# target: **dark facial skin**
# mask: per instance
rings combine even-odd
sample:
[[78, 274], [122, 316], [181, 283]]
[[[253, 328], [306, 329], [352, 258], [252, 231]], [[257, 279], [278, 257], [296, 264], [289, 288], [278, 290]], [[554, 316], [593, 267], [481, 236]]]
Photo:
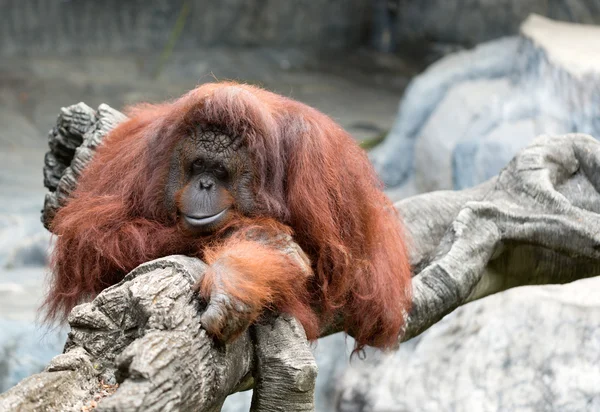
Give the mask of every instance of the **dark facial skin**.
[[249, 216], [254, 209], [255, 202], [252, 187], [253, 176], [249, 155], [240, 138], [233, 138], [218, 131], [199, 128], [191, 137], [182, 139], [174, 150], [166, 190], [166, 206], [177, 214], [178, 224], [191, 234], [198, 235], [214, 232], [224, 225], [232, 216], [234, 212]]

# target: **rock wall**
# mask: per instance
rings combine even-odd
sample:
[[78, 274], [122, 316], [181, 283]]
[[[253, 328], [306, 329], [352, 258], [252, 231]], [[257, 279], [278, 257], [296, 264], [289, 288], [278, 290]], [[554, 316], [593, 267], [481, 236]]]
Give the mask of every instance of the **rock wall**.
[[396, 39], [400, 45], [414, 44], [420, 47], [425, 42], [471, 46], [499, 37], [518, 34], [520, 25], [532, 12], [557, 20], [591, 24], [600, 24], [600, 3], [596, 0], [488, 0], [464, 0], [460, 1], [438, 0], [424, 0], [414, 1], [398, 0]]
[[418, 0], [301, 0], [289, 1], [267, 0], [101, 0], [4, 0], [0, 14], [0, 56], [31, 55], [97, 54], [160, 51], [167, 45], [171, 34], [182, 29], [176, 43], [176, 49], [189, 50], [206, 46], [303, 48], [308, 49], [342, 49], [370, 45], [380, 51], [412, 52], [429, 55], [447, 51], [457, 47], [471, 46], [503, 36], [517, 34], [521, 22], [532, 12], [558, 20], [585, 23], [600, 23], [600, 3], [596, 0]]
[[370, 0], [304, 0], [294, 1], [260, 0], [110, 0], [103, 1], [89, 0], [5, 0], [1, 6], [0, 19], [0, 56], [23, 55], [49, 55], [78, 53], [95, 54], [110, 52], [154, 52], [162, 50], [168, 43], [170, 35], [176, 30], [178, 19], [185, 24], [175, 46], [180, 49], [191, 49], [203, 46], [232, 46], [241, 47], [254, 46], [293, 47], [317, 49], [340, 49], [355, 46], [363, 41], [370, 14]]

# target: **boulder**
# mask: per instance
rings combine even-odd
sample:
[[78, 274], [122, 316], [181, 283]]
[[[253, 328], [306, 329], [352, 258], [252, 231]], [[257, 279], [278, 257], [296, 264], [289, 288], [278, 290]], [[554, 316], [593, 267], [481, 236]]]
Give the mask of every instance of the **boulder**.
[[371, 159], [388, 188], [400, 187], [413, 179], [416, 191], [421, 192], [443, 189], [463, 189], [484, 181], [497, 174], [519, 150], [528, 145], [536, 135], [581, 132], [600, 137], [600, 48], [597, 41], [600, 36], [600, 27], [557, 22], [532, 14], [522, 26], [520, 36], [500, 39], [446, 57], [434, 64], [411, 82], [402, 100], [397, 118], [387, 139], [371, 152]]
[[520, 287], [461, 307], [418, 337], [402, 344], [398, 352], [386, 354], [370, 351], [365, 362], [353, 363], [338, 381], [337, 392], [338, 410], [343, 412], [446, 411], [567, 411], [600, 410], [600, 317], [600, 278], [590, 278], [562, 286]]

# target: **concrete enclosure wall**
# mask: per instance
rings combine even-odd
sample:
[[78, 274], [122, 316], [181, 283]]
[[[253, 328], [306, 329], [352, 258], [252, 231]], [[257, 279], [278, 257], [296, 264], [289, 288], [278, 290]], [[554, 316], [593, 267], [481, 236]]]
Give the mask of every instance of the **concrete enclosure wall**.
[[291, 47], [318, 49], [344, 49], [364, 43], [370, 17], [371, 0], [135, 0], [3, 0], [0, 6], [0, 56], [28, 55], [95, 54], [106, 52], [139, 52], [160, 50], [167, 44], [180, 16], [185, 16], [185, 25], [175, 46], [179, 49], [188, 49], [203, 46], [245, 46]]
[[398, 2], [396, 39], [400, 43], [409, 43], [414, 42], [420, 45], [424, 42], [437, 42], [470, 46], [506, 35], [518, 34], [518, 30], [522, 22], [532, 13], [548, 17], [555, 20], [591, 24], [600, 24], [600, 1], [596, 0], [453, 0], [394, 0]]

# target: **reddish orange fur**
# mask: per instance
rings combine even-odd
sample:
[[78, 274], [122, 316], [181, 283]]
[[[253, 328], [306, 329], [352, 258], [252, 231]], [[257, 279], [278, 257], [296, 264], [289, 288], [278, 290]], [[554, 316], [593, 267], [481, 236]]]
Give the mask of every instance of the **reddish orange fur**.
[[[258, 294], [249, 298], [254, 302], [267, 302], [271, 296], [286, 310], [303, 320], [308, 330], [312, 327], [306, 314], [312, 307], [318, 310], [320, 326], [324, 326], [339, 309], [344, 315], [344, 328], [356, 338], [358, 348], [368, 345], [390, 347], [395, 344], [403, 323], [403, 314], [410, 306], [410, 269], [400, 221], [392, 205], [385, 195], [364, 152], [342, 128], [325, 115], [303, 104], [252, 86], [232, 83], [204, 84], [171, 103], [139, 106], [128, 113], [132, 118], [111, 131], [80, 179], [73, 197], [56, 215], [51, 229], [58, 235], [52, 261], [54, 275], [45, 305], [50, 318], [61, 317], [80, 301], [94, 296], [103, 289], [121, 280], [126, 273], [145, 261], [175, 253], [202, 257], [207, 246], [219, 241], [219, 234], [206, 238], [192, 238], [181, 232], [164, 206], [164, 187], [174, 144], [198, 124], [219, 125], [232, 135], [242, 136], [249, 150], [257, 176], [255, 189], [260, 207], [255, 216], [269, 217], [292, 228], [295, 240], [311, 259], [315, 278], [303, 289], [289, 279], [285, 262], [258, 246], [253, 253], [262, 260], [234, 258], [234, 252], [246, 257], [253, 245], [240, 241], [214, 255], [227, 254], [237, 274], [246, 276], [244, 287]], [[283, 283], [277, 278], [277, 272], [287, 277]], [[309, 302], [295, 296], [311, 295]]]
[[222, 286], [228, 295], [245, 304], [252, 311], [247, 314], [249, 322], [256, 320], [264, 308], [276, 309], [286, 313], [292, 313], [303, 325], [308, 339], [317, 339], [319, 334], [319, 325], [317, 317], [310, 305], [311, 301], [307, 286], [310, 280], [310, 270], [288, 256], [282, 248], [286, 245], [279, 246], [249, 239], [247, 234], [254, 231], [265, 233], [272, 238], [281, 232], [288, 232], [287, 228], [282, 228], [274, 222], [259, 220], [255, 222], [249, 222], [223, 242], [204, 250], [204, 261], [210, 265], [200, 284], [200, 294], [209, 299], [217, 276]]

